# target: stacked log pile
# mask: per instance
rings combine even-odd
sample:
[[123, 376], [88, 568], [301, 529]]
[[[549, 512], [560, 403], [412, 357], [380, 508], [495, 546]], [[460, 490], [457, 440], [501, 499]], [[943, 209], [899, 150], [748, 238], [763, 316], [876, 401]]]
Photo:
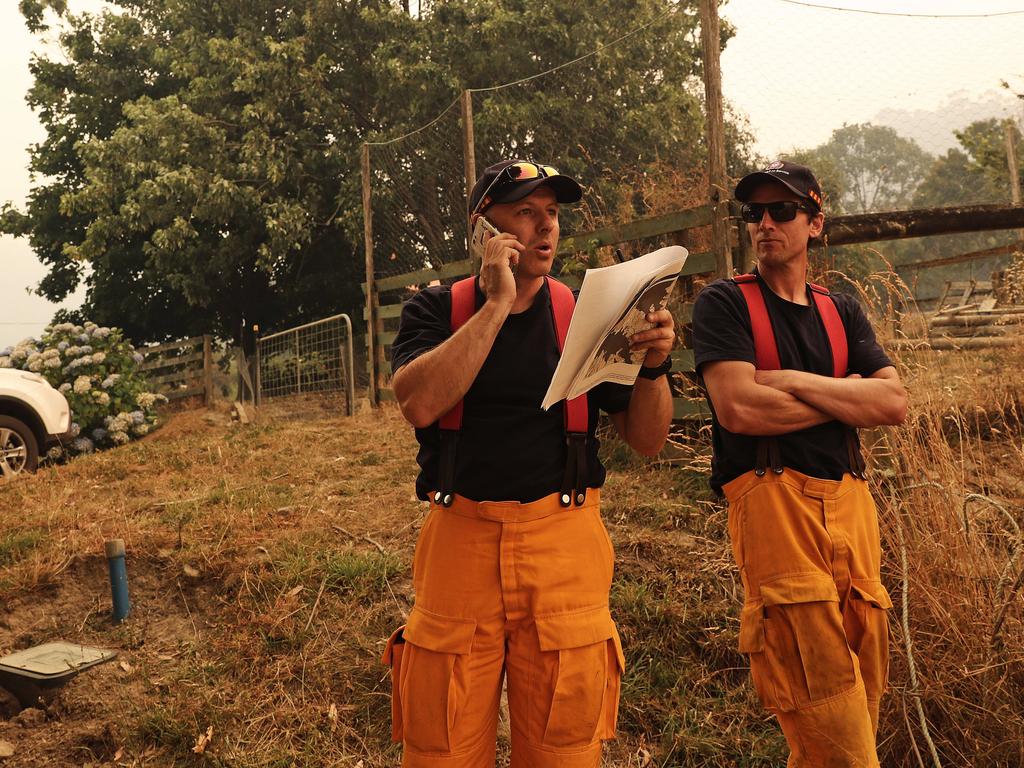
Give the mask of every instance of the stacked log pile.
[[981, 305], [973, 304], [942, 310], [929, 320], [930, 347], [934, 349], [962, 349], [1008, 347], [1024, 343], [1024, 305], [1013, 305], [994, 307], [994, 300], [988, 300]]

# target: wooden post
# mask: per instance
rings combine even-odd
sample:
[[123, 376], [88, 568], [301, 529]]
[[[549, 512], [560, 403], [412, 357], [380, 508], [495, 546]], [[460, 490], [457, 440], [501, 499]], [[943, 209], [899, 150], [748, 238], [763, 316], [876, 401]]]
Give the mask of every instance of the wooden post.
[[[1010, 179], [1011, 197], [1013, 205], [1017, 206], [1021, 205], [1021, 190], [1019, 170], [1015, 144], [1014, 128], [1014, 124], [1012, 120], [1007, 119], [1004, 124], [1008, 170]], [[1017, 233], [1020, 239], [1024, 240], [1024, 228]]]
[[262, 405], [262, 382], [261, 353], [260, 340], [258, 334], [255, 340], [254, 365], [254, 391], [252, 400], [254, 408]]
[[[463, 146], [466, 199], [468, 200], [476, 179], [475, 152], [473, 117], [472, 90], [467, 89], [462, 92], [461, 103], [461, 114], [463, 130]], [[469, 252], [469, 238], [472, 230], [467, 216], [466, 244], [467, 252]], [[471, 268], [473, 273], [479, 272], [478, 265], [474, 263]]]
[[368, 355], [368, 395], [371, 406], [379, 406], [379, 389], [376, 342], [377, 298], [374, 277], [372, 210], [369, 143], [362, 146], [361, 166], [366, 282], [366, 297], [367, 315], [366, 332]]
[[725, 164], [724, 121], [721, 84], [719, 23], [717, 9], [717, 0], [700, 0], [701, 34], [705, 91], [706, 130], [708, 151], [709, 202], [712, 208], [712, 247], [716, 263], [716, 276], [729, 278], [733, 273], [732, 256], [728, 237], [729, 195]]
[[206, 407], [212, 406], [213, 392], [213, 367], [211, 341], [210, 335], [203, 335], [203, 372], [204, 402]]
[[295, 344], [296, 366], [296, 377], [297, 393], [301, 394], [302, 390], [301, 379], [301, 371], [302, 365], [301, 360], [300, 339], [298, 329], [295, 332]]

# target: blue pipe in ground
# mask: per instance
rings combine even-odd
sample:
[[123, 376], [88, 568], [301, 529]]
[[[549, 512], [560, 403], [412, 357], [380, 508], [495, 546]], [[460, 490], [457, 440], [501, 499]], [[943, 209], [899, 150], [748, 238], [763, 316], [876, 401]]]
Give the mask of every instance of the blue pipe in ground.
[[129, 615], [130, 607], [125, 557], [126, 553], [125, 546], [123, 539], [113, 539], [105, 542], [105, 550], [108, 561], [113, 604], [112, 617], [114, 623], [120, 623]]

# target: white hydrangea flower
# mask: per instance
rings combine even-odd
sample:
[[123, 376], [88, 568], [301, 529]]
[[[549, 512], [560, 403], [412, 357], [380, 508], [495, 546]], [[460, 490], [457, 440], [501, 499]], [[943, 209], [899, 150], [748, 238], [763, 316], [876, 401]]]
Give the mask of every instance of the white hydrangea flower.
[[93, 351], [93, 347], [87, 344], [86, 344], [78, 348], [79, 355], [91, 355]]
[[150, 430], [150, 426], [145, 423], [140, 424], [133, 425], [132, 431], [135, 435], [139, 436], [143, 436], [147, 434]]
[[116, 445], [124, 445], [130, 441], [130, 436], [125, 431], [113, 431], [109, 433], [109, 439]]
[[121, 374], [112, 373], [105, 378], [101, 384], [102, 389], [108, 389], [114, 385], [121, 377]]
[[92, 395], [95, 400], [102, 405], [107, 405], [110, 403], [111, 399], [108, 393], [98, 390], [93, 390]]
[[52, 358], [44, 361], [44, 366], [48, 368], [57, 368], [61, 367], [61, 362], [59, 358]]
[[94, 449], [94, 443], [87, 437], [81, 436], [72, 441], [71, 448], [78, 453], [91, 453]]
[[65, 322], [53, 326], [53, 332], [58, 333], [67, 333], [73, 331], [75, 326], [69, 322]]
[[81, 426], [76, 422], [72, 422], [70, 429], [70, 433], [72, 437], [76, 437], [80, 434], [81, 430]]
[[132, 356], [133, 360], [137, 363], [142, 363], [144, 359], [144, 355], [139, 352], [135, 352]]
[[37, 359], [28, 363], [27, 368], [30, 371], [38, 373], [43, 369], [44, 363], [43, 359]]
[[0, 356], [0, 368], [9, 368], [13, 367], [9, 356]]
[[78, 394], [83, 394], [89, 392], [92, 387], [92, 377], [90, 376], [83, 375], [77, 377], [74, 382], [73, 387], [74, 392]]
[[144, 392], [137, 395], [136, 401], [139, 407], [143, 409], [151, 408], [157, 401], [157, 395], [148, 392]]
[[42, 357], [44, 360], [48, 360], [60, 357], [60, 351], [55, 348], [50, 348], [42, 351]]
[[92, 334], [94, 338], [105, 339], [109, 337], [113, 329], [106, 327], [98, 327], [93, 330]]
[[63, 352], [69, 349], [69, 342], [63, 340], [58, 343], [57, 349]]
[[106, 354], [103, 352], [97, 352], [91, 356], [92, 364], [100, 364], [104, 362], [106, 358]]
[[66, 382], [61, 384], [58, 388], [59, 391], [66, 394], [72, 390], [72, 387], [71, 383]]
[[102, 441], [107, 435], [107, 430], [99, 427], [92, 430], [92, 439], [98, 443]]

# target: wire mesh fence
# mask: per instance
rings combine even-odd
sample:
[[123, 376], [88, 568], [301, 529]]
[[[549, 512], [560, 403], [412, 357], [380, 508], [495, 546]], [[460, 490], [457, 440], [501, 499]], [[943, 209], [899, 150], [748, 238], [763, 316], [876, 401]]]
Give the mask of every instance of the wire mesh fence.
[[350, 318], [344, 313], [332, 317], [259, 338], [257, 342], [257, 373], [256, 378], [257, 402], [262, 403], [272, 399], [304, 395], [339, 396], [344, 399], [347, 415], [354, 413], [354, 376], [352, 328]]
[[467, 152], [477, 172], [503, 158], [537, 159], [579, 179], [586, 192], [582, 204], [561, 212], [563, 235], [697, 204], [706, 197], [705, 148], [701, 140], [704, 122], [696, 3], [666, 3], [659, 0], [646, 0], [618, 10], [631, 24], [626, 32], [598, 24], [557, 48], [565, 57], [548, 68], [525, 47], [520, 59], [504, 62], [506, 71], [524, 76], [501, 84], [470, 88], [470, 110], [464, 110], [454, 91], [450, 106], [419, 129], [391, 141], [370, 144], [375, 279], [379, 279], [467, 259]]

